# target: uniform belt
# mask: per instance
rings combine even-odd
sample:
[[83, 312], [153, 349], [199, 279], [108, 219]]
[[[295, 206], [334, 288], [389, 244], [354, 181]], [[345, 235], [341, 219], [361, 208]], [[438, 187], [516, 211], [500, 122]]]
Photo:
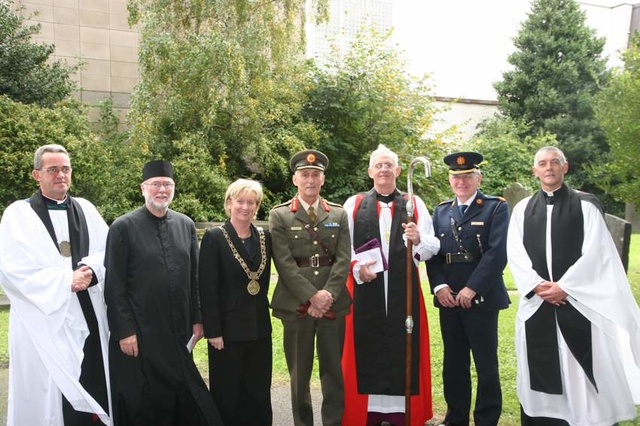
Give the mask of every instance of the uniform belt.
[[316, 268], [322, 266], [329, 266], [333, 264], [335, 257], [333, 256], [321, 256], [317, 254], [309, 257], [298, 257], [294, 258], [296, 262], [299, 267], [309, 267]]
[[442, 256], [444, 263], [448, 264], [455, 263], [465, 263], [472, 262], [478, 260], [482, 257], [482, 253], [447, 253]]

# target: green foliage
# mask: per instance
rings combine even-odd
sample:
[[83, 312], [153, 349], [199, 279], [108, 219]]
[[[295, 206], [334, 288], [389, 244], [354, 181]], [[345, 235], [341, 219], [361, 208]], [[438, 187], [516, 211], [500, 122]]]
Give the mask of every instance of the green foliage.
[[618, 200], [640, 204], [640, 180], [635, 166], [640, 156], [640, 128], [638, 124], [640, 117], [640, 49], [640, 35], [635, 33], [627, 50], [623, 55], [624, 64], [623, 68], [617, 71], [603, 90], [598, 94], [595, 108], [596, 114], [606, 135], [613, 159], [605, 164], [594, 164], [592, 170], [599, 187], [610, 193]]
[[[52, 108], [43, 108], [37, 105], [15, 102], [4, 95], [0, 95], [0, 170], [3, 170], [4, 177], [0, 190], [0, 214], [13, 201], [27, 197], [37, 190], [38, 186], [31, 174], [33, 167], [33, 156], [35, 151], [39, 146], [50, 143], [56, 143], [65, 146], [70, 152], [73, 160], [73, 146], [91, 140], [92, 136], [84, 109], [75, 101], [70, 99], [57, 104]], [[81, 186], [83, 177], [77, 176], [74, 171], [74, 184]], [[71, 193], [76, 193], [74, 185]], [[77, 167], [74, 161], [73, 166]]]
[[[180, 163], [182, 153], [196, 154], [197, 161], [188, 162], [190, 170], [176, 172], [209, 177], [205, 194], [225, 192], [227, 182], [242, 176], [261, 180], [268, 189], [265, 207], [279, 201], [281, 193], [291, 186], [286, 165], [290, 155], [318, 138], [317, 130], [298, 119], [307, 83], [303, 67], [304, 34], [300, 20], [303, 15], [305, 1], [196, 0], [188, 3], [165, 0], [134, 0], [129, 5], [132, 19], [140, 26], [142, 36], [140, 50], [141, 83], [133, 95], [130, 116], [133, 144], [148, 143], [151, 155]], [[204, 219], [220, 219], [221, 205], [206, 205], [220, 200], [212, 195], [203, 200], [196, 178], [179, 182], [181, 202], [193, 214]], [[323, 13], [324, 0], [318, 6], [318, 13]], [[190, 142], [197, 147], [186, 147]]]
[[508, 118], [497, 116], [486, 120], [480, 126], [480, 130], [469, 143], [469, 149], [482, 153], [485, 159], [482, 168], [483, 179], [482, 184], [482, 191], [488, 194], [502, 195], [505, 188], [516, 182], [533, 191], [539, 189], [539, 184], [532, 172], [533, 159], [536, 152], [539, 148], [550, 145], [557, 146], [557, 142], [552, 136], [524, 137], [519, 136], [526, 133], [524, 126]]
[[495, 83], [500, 109], [505, 116], [526, 124], [525, 131], [521, 136], [535, 136], [541, 134], [555, 135], [561, 148], [570, 161], [571, 171], [567, 181], [576, 187], [603, 195], [589, 178], [586, 170], [589, 165], [607, 158], [608, 147], [603, 132], [594, 116], [593, 107], [593, 98], [607, 78], [606, 63], [601, 57], [605, 39], [596, 37], [595, 31], [585, 26], [585, 14], [574, 0], [536, 0], [532, 2], [531, 12], [514, 41], [517, 50], [509, 56], [508, 61], [515, 68], [504, 73], [502, 81]]
[[63, 145], [69, 152], [73, 168], [71, 195], [85, 198], [94, 203], [108, 223], [120, 215], [141, 205], [140, 172], [143, 163], [149, 156], [147, 146], [129, 144], [126, 133], [117, 132], [117, 122], [111, 112], [110, 101], [104, 103], [102, 125], [97, 134], [92, 131], [85, 109], [75, 100], [69, 99], [48, 108], [13, 101], [6, 96], [0, 96], [0, 168], [6, 173], [0, 188], [0, 214], [11, 202], [28, 197], [39, 188], [32, 176], [34, 151], [41, 145], [52, 143]]
[[107, 99], [101, 103], [101, 118], [97, 127], [97, 133], [91, 137], [82, 139], [66, 146], [72, 156], [72, 161], [74, 169], [74, 185], [76, 195], [82, 196], [95, 204], [106, 222], [110, 223], [121, 215], [140, 206], [144, 201], [141, 195], [140, 184], [142, 166], [149, 155], [147, 146], [143, 144], [131, 144], [128, 139], [128, 133], [118, 130], [119, 122], [112, 109], [113, 105], [112, 99]]
[[60, 61], [48, 62], [55, 46], [36, 43], [30, 38], [40, 32], [40, 25], [25, 25], [25, 18], [19, 14], [12, 12], [12, 1], [2, 1], [0, 5], [0, 69], [0, 95], [5, 95], [18, 102], [27, 103], [35, 103], [42, 106], [50, 107], [67, 97], [75, 87], [70, 75], [77, 70], [78, 66], [71, 67]]
[[[329, 199], [342, 202], [349, 196], [372, 187], [367, 172], [369, 155], [379, 144], [383, 144], [398, 153], [405, 172], [410, 161], [417, 155], [427, 156], [433, 163], [439, 162], [448, 148], [443, 141], [444, 135], [439, 135], [433, 140], [424, 138], [434, 122], [434, 115], [438, 112], [427, 76], [415, 79], [406, 72], [406, 63], [400, 56], [399, 52], [388, 45], [388, 37], [371, 29], [360, 31], [349, 52], [341, 59], [337, 54], [331, 56], [325, 66], [321, 67], [310, 64], [310, 70], [314, 83], [309, 92], [309, 98], [304, 110], [304, 117], [316, 124], [323, 132], [320, 140], [313, 146], [328, 155], [330, 162], [327, 179], [322, 193]], [[416, 172], [415, 192], [423, 197], [428, 205], [433, 205], [448, 194], [448, 188], [440, 173], [435, 173], [426, 190], [426, 179], [417, 177], [420, 173]], [[434, 171], [441, 170], [434, 164]]]

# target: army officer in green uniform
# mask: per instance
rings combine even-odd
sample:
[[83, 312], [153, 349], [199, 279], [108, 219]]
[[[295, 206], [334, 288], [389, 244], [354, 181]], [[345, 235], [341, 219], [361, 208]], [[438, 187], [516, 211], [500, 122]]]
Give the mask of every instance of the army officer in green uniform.
[[314, 150], [306, 150], [294, 154], [290, 161], [294, 184], [298, 189], [297, 195], [289, 201], [276, 207], [270, 212], [269, 227], [272, 238], [273, 257], [279, 276], [271, 304], [274, 316], [282, 320], [284, 337], [284, 350], [291, 380], [292, 409], [295, 426], [313, 426], [313, 415], [309, 383], [312, 371], [315, 345], [317, 349], [323, 399], [321, 412], [323, 426], [340, 425], [344, 409], [344, 396], [341, 360], [345, 326], [344, 317], [348, 313], [351, 301], [345, 286], [350, 265], [350, 241], [347, 216], [343, 208], [320, 197], [320, 191], [325, 181], [324, 173], [329, 163], [328, 158], [321, 152]]

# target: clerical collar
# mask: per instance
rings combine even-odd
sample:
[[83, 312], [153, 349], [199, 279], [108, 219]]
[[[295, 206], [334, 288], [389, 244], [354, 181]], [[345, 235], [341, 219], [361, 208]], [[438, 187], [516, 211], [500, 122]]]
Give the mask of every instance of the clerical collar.
[[376, 200], [379, 201], [386, 203], [389, 203], [395, 200], [396, 190], [395, 190], [391, 193], [386, 195], [376, 192]]
[[55, 200], [46, 196], [42, 193], [43, 200], [44, 200], [48, 210], [67, 210], [68, 206], [68, 199], [69, 199], [67, 195], [64, 196], [66, 197], [62, 200]]
[[547, 205], [552, 205], [554, 204], [554, 200], [555, 194], [561, 187], [560, 187], [553, 191], [550, 191], [542, 190], [544, 197], [545, 200]]

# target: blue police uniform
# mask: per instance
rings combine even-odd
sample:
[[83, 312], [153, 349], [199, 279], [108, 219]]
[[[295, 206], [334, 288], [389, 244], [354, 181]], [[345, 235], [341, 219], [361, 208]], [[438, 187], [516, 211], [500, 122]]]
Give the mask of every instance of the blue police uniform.
[[[507, 308], [510, 302], [502, 276], [507, 261], [506, 250], [506, 241], [509, 218], [508, 206], [503, 198], [486, 195], [479, 191], [463, 215], [459, 209], [457, 198], [445, 201], [434, 209], [433, 222], [435, 235], [440, 241], [440, 251], [427, 262], [427, 271], [432, 292], [438, 285], [447, 284], [455, 294], [467, 286], [477, 293], [470, 309], [442, 307], [434, 296], [434, 305], [439, 308], [441, 330], [444, 346], [443, 378], [445, 399], [448, 407], [445, 425], [468, 425], [471, 397], [470, 353], [473, 353], [478, 379], [476, 403], [474, 411], [475, 424], [479, 426], [497, 425], [502, 409], [502, 400], [498, 368], [497, 350], [498, 338], [498, 310]], [[456, 154], [460, 164], [450, 164], [452, 175], [457, 169], [467, 173], [478, 165], [464, 164], [464, 160], [477, 155], [481, 161], [482, 155], [473, 153]]]

